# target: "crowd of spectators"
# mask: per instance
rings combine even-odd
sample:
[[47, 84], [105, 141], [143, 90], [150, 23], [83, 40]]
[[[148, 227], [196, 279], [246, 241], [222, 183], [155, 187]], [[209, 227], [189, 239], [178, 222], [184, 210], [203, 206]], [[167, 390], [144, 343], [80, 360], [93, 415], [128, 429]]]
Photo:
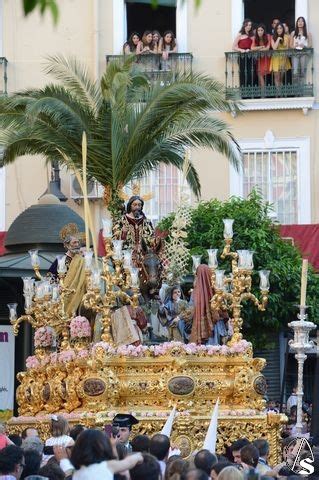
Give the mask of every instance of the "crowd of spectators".
[[[269, 465], [269, 456], [270, 450], [268, 441], [264, 438], [257, 439], [252, 442], [245, 438], [240, 438], [227, 447], [223, 455], [215, 454], [205, 449], [194, 452], [187, 460], [181, 457], [181, 452], [172, 445], [169, 437], [163, 434], [156, 434], [151, 437], [144, 435], [133, 436], [130, 427], [124, 427], [105, 431], [85, 427], [77, 424], [70, 429], [67, 419], [60, 415], [53, 415], [51, 422], [51, 437], [44, 442], [40, 439], [36, 428], [27, 428], [19, 435], [6, 436], [4, 429], [0, 435], [0, 480], [24, 479], [33, 480], [41, 479], [58, 480], [68, 479], [81, 480], [191, 480], [237, 480], [265, 478], [293, 477], [294, 473], [290, 467], [296, 456], [296, 451], [300, 452], [299, 440], [293, 437], [284, 435], [282, 442], [282, 461], [276, 465]], [[319, 448], [314, 441], [313, 446], [315, 473], [308, 477], [315, 480], [319, 464]], [[270, 405], [275, 409], [277, 405]], [[130, 436], [134, 437], [129, 441]]]
[[[257, 52], [256, 58], [244, 55], [239, 58], [240, 82], [240, 86], [250, 86], [257, 83], [262, 87], [273, 81], [276, 87], [286, 83], [300, 84], [303, 81], [306, 74], [308, 60], [308, 56], [305, 49], [312, 47], [312, 35], [308, 30], [306, 20], [301, 16], [297, 18], [295, 26], [290, 33], [290, 28], [287, 22], [283, 22], [278, 18], [273, 19], [270, 32], [268, 32], [264, 23], [254, 24], [251, 19], [245, 19], [240, 30], [233, 43], [233, 50], [244, 54], [253, 51]], [[285, 53], [285, 51], [293, 49], [296, 53]], [[269, 54], [270, 50], [277, 52], [275, 55]]]

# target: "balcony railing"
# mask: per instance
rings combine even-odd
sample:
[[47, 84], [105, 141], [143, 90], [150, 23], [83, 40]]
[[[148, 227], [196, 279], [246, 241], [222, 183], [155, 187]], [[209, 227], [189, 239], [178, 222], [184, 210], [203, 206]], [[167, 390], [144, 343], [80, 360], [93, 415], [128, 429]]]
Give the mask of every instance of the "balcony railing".
[[0, 95], [6, 95], [7, 93], [7, 66], [8, 62], [6, 58], [4, 57], [0, 57], [0, 72], [1, 72], [2, 69], [2, 75], [0, 74]]
[[[163, 59], [162, 54], [142, 54], [136, 56], [136, 63], [139, 67], [148, 77], [151, 81], [155, 81], [159, 80], [164, 82], [169, 79], [170, 82], [172, 78], [177, 78], [179, 74], [187, 74], [192, 72], [192, 65], [193, 55], [190, 53], [170, 53], [167, 60]], [[124, 55], [107, 55], [106, 60], [107, 64], [113, 61], [119, 61], [124, 63], [126, 56]]]
[[226, 52], [226, 94], [229, 99], [231, 94], [240, 99], [280, 98], [297, 97], [313, 97], [313, 48], [306, 48], [308, 49], [298, 50], [293, 49], [287, 50], [251, 51], [243, 53], [235, 52]]

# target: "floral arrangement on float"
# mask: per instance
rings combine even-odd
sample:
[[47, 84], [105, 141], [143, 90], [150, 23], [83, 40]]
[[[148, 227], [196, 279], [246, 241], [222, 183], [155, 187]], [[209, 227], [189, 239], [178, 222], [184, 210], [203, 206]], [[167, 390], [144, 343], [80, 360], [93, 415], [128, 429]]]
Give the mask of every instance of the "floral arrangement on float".
[[157, 357], [166, 356], [179, 356], [183, 354], [197, 356], [207, 356], [220, 355], [224, 356], [249, 353], [248, 352], [252, 347], [251, 343], [244, 340], [242, 340], [230, 346], [224, 345], [197, 345], [193, 343], [188, 344], [184, 344], [180, 342], [166, 342], [162, 344], [149, 346], [141, 345], [137, 346], [131, 345], [126, 345], [115, 347], [108, 343], [104, 342], [99, 342], [88, 348], [64, 350], [58, 353], [54, 352], [40, 359], [36, 356], [29, 356], [26, 361], [26, 365], [27, 369], [38, 368], [49, 364], [64, 363], [78, 359], [85, 359], [91, 356], [95, 357], [101, 354], [108, 356], [135, 358]]
[[71, 339], [84, 338], [90, 338], [91, 336], [91, 327], [89, 321], [86, 317], [82, 316], [76, 316], [71, 320], [70, 325], [70, 335]]
[[46, 348], [51, 347], [55, 345], [56, 338], [55, 333], [52, 327], [46, 326], [37, 329], [34, 336], [34, 342], [35, 348]]

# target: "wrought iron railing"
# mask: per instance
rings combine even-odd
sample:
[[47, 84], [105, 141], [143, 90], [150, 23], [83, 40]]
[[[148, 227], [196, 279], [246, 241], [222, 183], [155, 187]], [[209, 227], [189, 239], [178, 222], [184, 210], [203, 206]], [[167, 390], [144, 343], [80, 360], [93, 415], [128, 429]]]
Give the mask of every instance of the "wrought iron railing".
[[237, 52], [226, 52], [226, 94], [228, 98], [233, 94], [239, 99], [277, 98], [284, 97], [313, 97], [313, 48], [306, 48], [302, 50], [291, 49], [287, 50], [251, 51], [243, 53]]
[[[164, 82], [169, 79], [169, 82], [180, 74], [187, 74], [192, 72], [192, 65], [193, 55], [190, 53], [170, 53], [167, 60], [163, 58], [162, 54], [145, 54], [137, 55], [135, 60], [140, 69], [148, 76], [150, 80], [155, 81], [160, 80]], [[106, 60], [107, 64], [113, 61], [117, 61], [124, 62], [127, 56], [123, 55], [107, 55]]]

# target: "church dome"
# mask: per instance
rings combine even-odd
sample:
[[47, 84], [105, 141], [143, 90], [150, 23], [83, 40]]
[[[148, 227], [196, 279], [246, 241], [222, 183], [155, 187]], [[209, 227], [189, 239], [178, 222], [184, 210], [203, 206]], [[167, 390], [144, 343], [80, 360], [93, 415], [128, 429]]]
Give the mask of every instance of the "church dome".
[[85, 232], [85, 227], [83, 219], [69, 207], [65, 204], [60, 202], [54, 195], [48, 194], [40, 198], [39, 203], [28, 208], [18, 216], [10, 226], [6, 236], [5, 245], [6, 249], [11, 253], [18, 252], [25, 252], [31, 248], [35, 248], [48, 251], [64, 251], [63, 246], [59, 234], [60, 230], [68, 223], [75, 223], [81, 232]]

